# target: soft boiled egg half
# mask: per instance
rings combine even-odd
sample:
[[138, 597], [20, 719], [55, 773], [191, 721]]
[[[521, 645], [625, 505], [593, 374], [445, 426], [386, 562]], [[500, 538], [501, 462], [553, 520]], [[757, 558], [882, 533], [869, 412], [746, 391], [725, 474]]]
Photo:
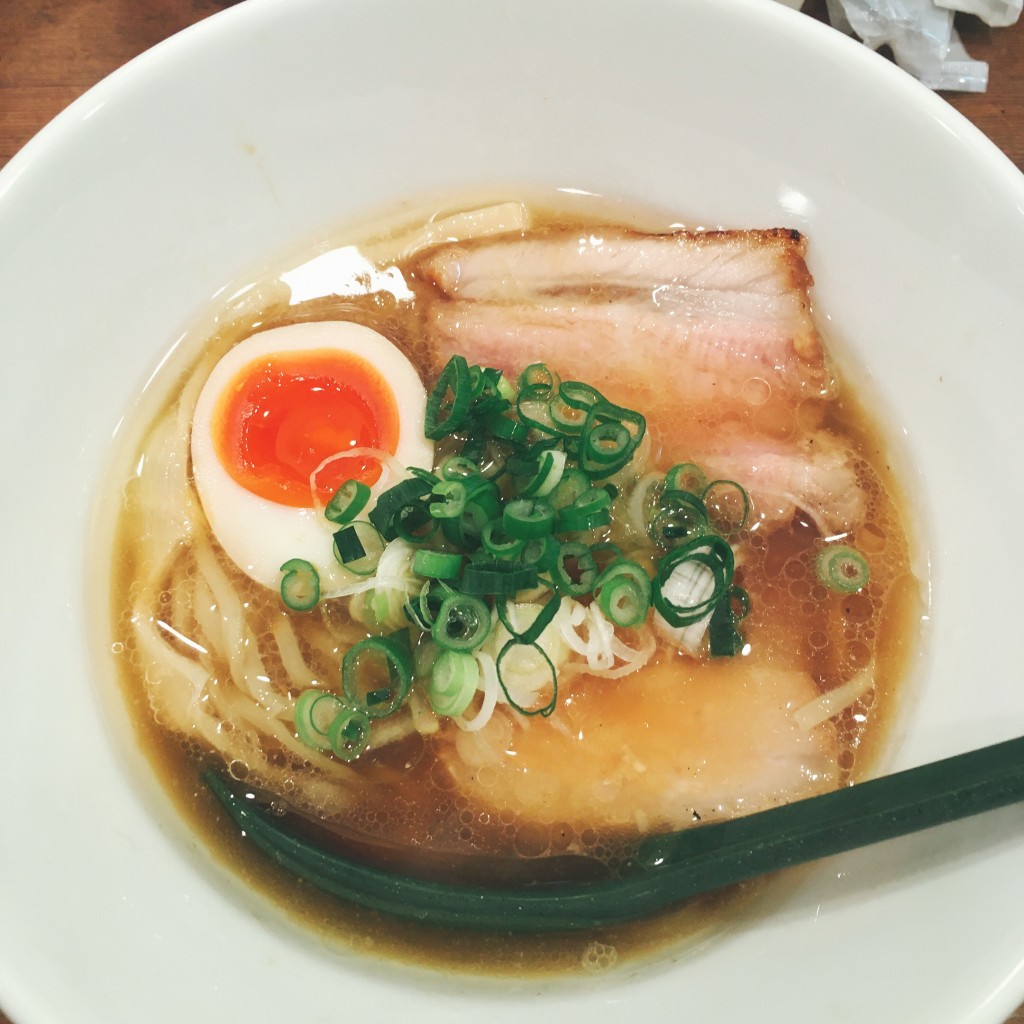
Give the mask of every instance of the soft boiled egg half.
[[334, 557], [333, 533], [339, 528], [324, 518], [323, 509], [346, 479], [356, 479], [371, 486], [371, 505], [379, 491], [395, 482], [396, 468], [432, 466], [433, 446], [423, 435], [426, 393], [416, 370], [402, 352], [378, 332], [353, 322], [303, 322], [260, 332], [237, 344], [216, 364], [199, 397], [193, 421], [191, 447], [194, 478], [204, 511], [224, 551], [248, 576], [272, 589], [280, 586], [282, 564], [293, 558], [305, 559], [319, 571], [322, 596], [335, 596], [355, 579]]

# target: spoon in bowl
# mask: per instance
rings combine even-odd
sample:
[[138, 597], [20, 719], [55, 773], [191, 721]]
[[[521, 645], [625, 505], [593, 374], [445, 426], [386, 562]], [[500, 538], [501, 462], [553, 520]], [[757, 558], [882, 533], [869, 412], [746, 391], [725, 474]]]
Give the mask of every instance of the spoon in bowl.
[[318, 846], [290, 832], [277, 817], [211, 770], [204, 779], [246, 837], [284, 868], [326, 892], [385, 913], [442, 927], [528, 933], [598, 928], [652, 915], [689, 897], [788, 867], [897, 837], [1024, 800], [1024, 736], [746, 816], [651, 837], [641, 842], [633, 859], [614, 878], [579, 882], [540, 882], [500, 887], [433, 881], [371, 867]]

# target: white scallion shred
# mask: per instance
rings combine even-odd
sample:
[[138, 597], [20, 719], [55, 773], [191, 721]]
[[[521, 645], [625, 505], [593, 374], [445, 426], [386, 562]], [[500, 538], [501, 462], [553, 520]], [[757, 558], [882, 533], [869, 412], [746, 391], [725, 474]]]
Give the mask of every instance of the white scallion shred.
[[483, 694], [483, 701], [477, 713], [467, 721], [464, 716], [454, 720], [457, 726], [467, 732], [476, 732], [483, 728], [491, 719], [499, 696], [500, 688], [495, 659], [488, 653], [477, 651], [474, 656], [481, 670], [478, 690]]
[[585, 673], [604, 678], [620, 678], [638, 670], [645, 665], [655, 651], [656, 643], [649, 629], [645, 628], [633, 631], [639, 638], [638, 646], [633, 648], [624, 643], [611, 623], [595, 603], [587, 607], [575, 601], [564, 601], [554, 621], [565, 644], [573, 653], [581, 656], [585, 662], [569, 660], [564, 669], [571, 674]]
[[[694, 606], [708, 599], [714, 591], [714, 574], [708, 567], [696, 562], [682, 562], [672, 571], [662, 591], [671, 603], [680, 607]], [[655, 627], [658, 633], [671, 643], [695, 657], [699, 656], [711, 616], [710, 612], [702, 618], [687, 626], [673, 627], [656, 611], [655, 616]]]
[[370, 448], [357, 448], [337, 452], [323, 459], [310, 474], [309, 481], [314, 507], [318, 517], [322, 517], [326, 507], [319, 499], [316, 481], [320, 473], [335, 461], [342, 460], [354, 460], [375, 461], [386, 471], [371, 488], [371, 505], [381, 493], [409, 476], [406, 469], [394, 455], [384, 449]]

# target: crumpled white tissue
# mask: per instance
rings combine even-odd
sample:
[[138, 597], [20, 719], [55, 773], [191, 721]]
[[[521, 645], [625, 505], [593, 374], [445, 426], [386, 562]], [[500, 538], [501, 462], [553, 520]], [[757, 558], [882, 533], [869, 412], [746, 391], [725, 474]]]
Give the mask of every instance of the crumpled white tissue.
[[[1021, 15], [1023, 0], [826, 0], [832, 25], [840, 30], [854, 33], [873, 50], [887, 44], [891, 47], [896, 63], [933, 89], [982, 93], [987, 88], [988, 66], [986, 62], [970, 59], [953, 25], [954, 11], [963, 11], [975, 15], [995, 27], [1013, 24]], [[802, 7], [802, 0], [782, 0], [788, 7]]]
[[1014, 24], [1019, 18], [1022, 12], [1022, 0], [934, 0], [938, 6], [975, 15], [993, 27], [1004, 27]]

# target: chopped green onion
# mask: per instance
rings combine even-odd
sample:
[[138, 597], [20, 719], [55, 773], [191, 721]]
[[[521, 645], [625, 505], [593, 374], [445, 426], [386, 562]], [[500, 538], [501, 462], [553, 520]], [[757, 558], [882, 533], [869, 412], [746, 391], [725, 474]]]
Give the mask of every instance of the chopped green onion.
[[612, 498], [609, 492], [603, 487], [591, 487], [577, 498], [571, 506], [559, 509], [556, 526], [559, 532], [580, 532], [603, 526], [609, 525], [611, 520], [610, 509]]
[[453, 588], [438, 579], [428, 579], [423, 585], [418, 596], [415, 600], [410, 599], [406, 601], [404, 610], [408, 618], [416, 625], [425, 632], [430, 632], [444, 599], [453, 592]]
[[526, 441], [529, 431], [528, 425], [519, 421], [511, 419], [502, 413], [495, 416], [491, 419], [489, 424], [492, 435], [504, 441], [520, 444]]
[[333, 721], [328, 731], [328, 737], [331, 749], [336, 756], [347, 762], [353, 761], [363, 753], [369, 744], [371, 725], [369, 716], [361, 710], [353, 708], [346, 708]]
[[526, 367], [520, 374], [518, 384], [520, 393], [529, 392], [532, 397], [548, 401], [558, 388], [560, 383], [558, 375], [552, 371], [544, 363], [534, 363]]
[[458, 480], [444, 480], [438, 482], [432, 489], [432, 498], [429, 508], [430, 515], [436, 519], [454, 519], [461, 516], [466, 507], [467, 497], [467, 489], [466, 484]]
[[475, 501], [467, 504], [459, 516], [440, 520], [445, 537], [452, 543], [468, 550], [474, 551], [480, 547], [483, 530], [491, 517], [491, 513]]
[[613, 475], [629, 462], [640, 443], [646, 430], [646, 419], [635, 411], [623, 408], [603, 400], [595, 403], [589, 410], [580, 441], [580, 467], [590, 478], [601, 478]]
[[519, 394], [516, 401], [516, 409], [519, 421], [529, 427], [550, 435], [554, 435], [558, 432], [551, 419], [549, 402], [543, 397], [537, 397], [529, 390], [522, 390]]
[[439, 467], [442, 480], [460, 480], [481, 476], [478, 464], [461, 456], [451, 456], [443, 461]]
[[308, 611], [316, 606], [320, 599], [320, 579], [316, 569], [311, 563], [303, 559], [290, 559], [279, 568], [283, 575], [280, 586], [280, 592], [283, 603], [291, 610], [300, 611]]
[[708, 512], [709, 519], [713, 519], [716, 530], [724, 535], [736, 534], [745, 526], [750, 512], [750, 501], [746, 490], [735, 481], [719, 479], [708, 483], [701, 493], [701, 497]]
[[411, 476], [419, 479], [427, 483], [432, 487], [440, 479], [437, 475], [430, 471], [419, 467], [409, 467], [407, 471]]
[[342, 484], [335, 493], [326, 507], [324, 513], [325, 517], [330, 521], [339, 525], [345, 525], [352, 522], [365, 507], [369, 500], [371, 492], [369, 486], [362, 482], [351, 479]]
[[[496, 660], [498, 680], [507, 702], [514, 710], [526, 716], [539, 715], [543, 717], [549, 717], [553, 712], [557, 704], [558, 688], [557, 671], [547, 652], [537, 642], [525, 643], [513, 636], [509, 641], [504, 644]], [[524, 707], [517, 703], [511, 695], [503, 677], [502, 666], [506, 657], [518, 647], [532, 647], [539, 653], [549, 668], [551, 677], [551, 696], [548, 702], [542, 706], [530, 709]]]
[[463, 556], [457, 553], [440, 552], [427, 550], [420, 550], [415, 553], [412, 564], [413, 572], [421, 577], [446, 580], [457, 578], [462, 570]]
[[549, 410], [552, 421], [562, 433], [570, 435], [579, 435], [583, 432], [589, 411], [594, 405], [603, 400], [601, 394], [593, 387], [582, 382], [568, 381], [562, 383], [559, 387], [557, 396], [550, 402]]
[[550, 502], [556, 510], [570, 506], [591, 488], [590, 478], [581, 469], [573, 468], [564, 472], [559, 482], [551, 493]]
[[534, 568], [538, 573], [546, 572], [553, 568], [557, 561], [561, 545], [552, 534], [526, 541], [519, 559], [526, 566]]
[[702, 498], [693, 492], [671, 489], [662, 492], [657, 507], [650, 520], [647, 531], [652, 541], [660, 547], [671, 548], [682, 542], [702, 536], [708, 532], [709, 523], [708, 510]]
[[465, 594], [480, 596], [508, 597], [520, 591], [536, 587], [538, 582], [538, 571], [536, 567], [519, 562], [511, 562], [492, 559], [485, 561], [470, 562], [464, 570], [462, 580], [462, 589]]
[[534, 539], [551, 533], [555, 518], [555, 511], [549, 503], [540, 499], [520, 498], [507, 503], [503, 510], [503, 523], [506, 533], [511, 537], [525, 539]]
[[443, 602], [432, 627], [432, 635], [436, 643], [446, 650], [471, 651], [480, 646], [491, 630], [491, 613], [486, 603], [478, 597], [464, 593], [452, 593]]
[[631, 560], [620, 558], [611, 562], [599, 576], [594, 588], [601, 611], [616, 626], [628, 628], [643, 622], [651, 605], [651, 580], [642, 567]]
[[480, 667], [475, 657], [471, 653], [450, 649], [441, 650], [434, 663], [427, 688], [427, 695], [431, 706], [436, 714], [453, 718], [461, 716], [470, 704], [477, 690], [480, 679]]
[[698, 493], [702, 492], [708, 483], [707, 478], [703, 470], [696, 463], [685, 463], [675, 465], [665, 474], [665, 490], [677, 490]]
[[394, 636], [384, 637], [372, 636], [358, 642], [347, 651], [342, 661], [342, 684], [346, 699], [351, 706], [362, 711], [371, 718], [385, 717], [397, 711], [407, 697], [412, 681], [412, 663], [407, 642], [403, 644]]
[[481, 535], [481, 543], [484, 551], [493, 558], [502, 559], [515, 559], [519, 558], [527, 542], [521, 538], [510, 537], [505, 530], [503, 520], [493, 519], [485, 525]]
[[743, 650], [744, 640], [737, 628], [737, 623], [748, 614], [750, 607], [749, 595], [741, 587], [731, 586], [723, 599], [717, 604], [712, 612], [708, 625], [709, 651], [712, 656], [734, 656]]
[[536, 643], [546, 628], [553, 620], [560, 606], [561, 597], [556, 591], [541, 608], [529, 627], [522, 631], [517, 630], [512, 623], [509, 613], [509, 605], [513, 602], [498, 602], [496, 606], [498, 617], [509, 633], [514, 638], [521, 644], [528, 645]]
[[324, 751], [331, 749], [328, 733], [332, 722], [348, 707], [342, 699], [335, 694], [316, 689], [308, 689], [301, 694], [296, 702], [293, 713], [293, 723], [298, 737], [301, 742], [312, 749]]
[[357, 519], [334, 534], [334, 549], [337, 560], [349, 571], [357, 575], [366, 576], [374, 572], [386, 545], [384, 539], [371, 523]]
[[394, 536], [416, 546], [427, 543], [435, 533], [439, 524], [437, 520], [431, 516], [429, 506], [422, 500], [401, 507], [392, 519], [390, 531]]
[[395, 523], [403, 509], [415, 505], [431, 493], [434, 482], [415, 475], [410, 479], [403, 480], [386, 490], [378, 496], [375, 506], [368, 514], [367, 518], [377, 531], [388, 541], [395, 539], [397, 535]]
[[428, 439], [438, 440], [457, 431], [466, 419], [473, 397], [473, 386], [469, 365], [462, 355], [453, 355], [446, 365], [427, 400], [424, 433]]
[[[658, 565], [652, 591], [653, 605], [671, 627], [686, 626], [701, 620], [722, 600], [731, 584], [734, 570], [734, 560], [731, 548], [725, 540], [714, 534], [694, 539], [675, 549], [661, 559]], [[675, 589], [692, 571], [709, 570], [712, 588], [707, 597], [685, 603], [676, 600]]]
[[543, 498], [550, 494], [558, 484], [564, 472], [567, 455], [564, 450], [556, 449], [548, 449], [541, 452], [538, 458], [535, 471], [528, 482], [524, 486], [520, 492], [523, 497], [534, 497]]
[[559, 553], [551, 572], [554, 586], [557, 591], [574, 596], [580, 596], [591, 592], [597, 579], [597, 569], [595, 560], [588, 546], [580, 542], [567, 542], [560, 546]]
[[591, 553], [594, 558], [601, 574], [614, 560], [623, 558], [623, 553], [618, 544], [610, 541], [606, 541], [590, 545], [590, 549]]
[[843, 593], [853, 593], [861, 590], [868, 584], [870, 577], [870, 569], [867, 561], [862, 554], [853, 547], [843, 545], [837, 546], [831, 545], [825, 547], [818, 555], [816, 561], [816, 572], [819, 580], [831, 589]]

